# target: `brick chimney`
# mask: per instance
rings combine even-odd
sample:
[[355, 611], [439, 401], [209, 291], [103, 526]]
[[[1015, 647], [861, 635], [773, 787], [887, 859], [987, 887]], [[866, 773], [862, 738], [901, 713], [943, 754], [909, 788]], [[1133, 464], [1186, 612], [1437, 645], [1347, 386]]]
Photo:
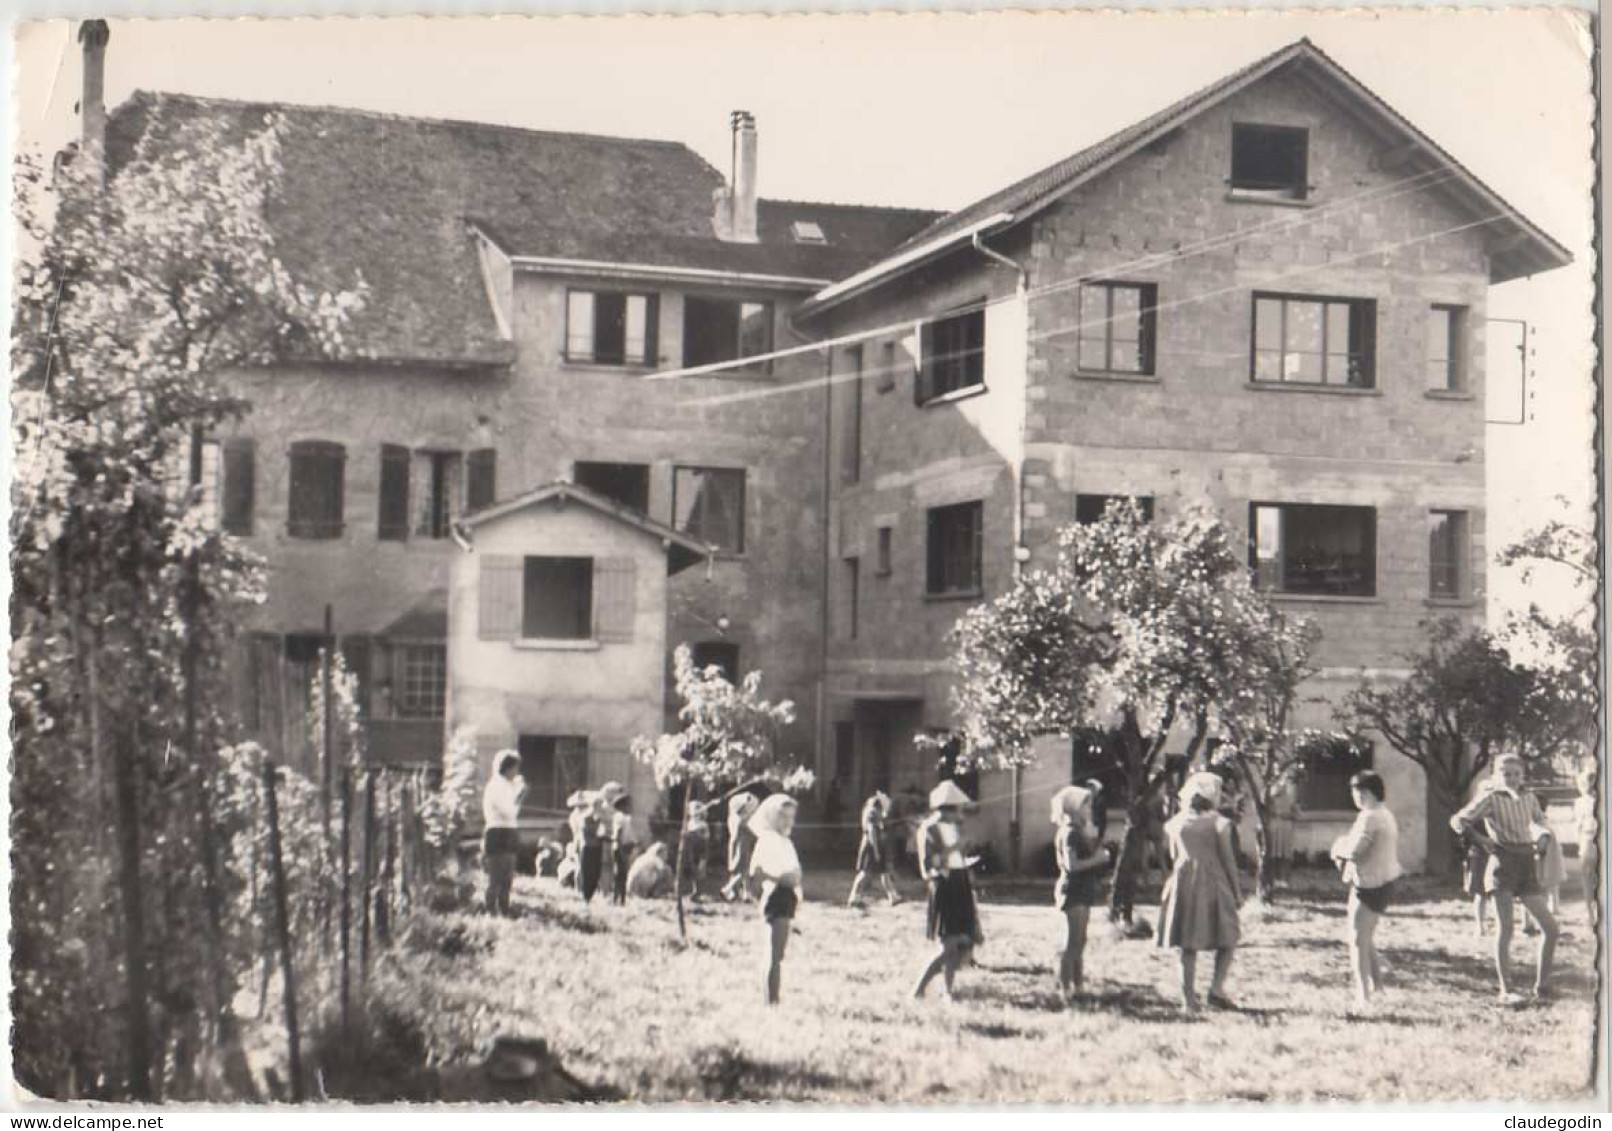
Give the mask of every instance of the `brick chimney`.
[[757, 134], [754, 116], [747, 111], [735, 110], [730, 115], [732, 131], [732, 161], [729, 187], [718, 189], [714, 221], [718, 237], [733, 242], [757, 243]]
[[106, 48], [110, 37], [108, 25], [104, 20], [86, 20], [79, 27], [78, 38], [82, 45], [83, 65], [82, 95], [79, 106], [81, 121], [81, 149], [90, 159], [100, 162], [105, 145], [106, 113], [104, 90]]

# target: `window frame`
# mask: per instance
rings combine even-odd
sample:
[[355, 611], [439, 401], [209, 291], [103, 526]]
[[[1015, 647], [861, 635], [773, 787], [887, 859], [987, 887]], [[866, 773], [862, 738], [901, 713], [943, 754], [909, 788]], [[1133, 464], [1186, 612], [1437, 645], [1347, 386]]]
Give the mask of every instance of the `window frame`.
[[[397, 682], [393, 696], [393, 712], [398, 719], [440, 719], [445, 717], [447, 690], [447, 644], [441, 640], [391, 640], [391, 646], [397, 650], [396, 670]], [[416, 709], [417, 705], [409, 690], [412, 673], [410, 669], [411, 653], [430, 652], [437, 656], [440, 670], [440, 688], [430, 694], [424, 710]]]
[[[674, 528], [716, 548], [720, 557], [739, 557], [745, 554], [747, 527], [748, 485], [748, 469], [705, 465], [674, 464], [672, 470], [672, 524]], [[708, 539], [703, 531], [694, 531], [681, 524], [678, 505], [679, 494], [678, 485], [683, 472], [702, 474], [738, 476], [738, 494], [737, 505], [738, 525], [736, 545], [729, 547]]]
[[[1248, 564], [1252, 584], [1256, 590], [1275, 596], [1314, 600], [1376, 600], [1379, 592], [1380, 570], [1378, 559], [1380, 550], [1378, 508], [1368, 505], [1289, 502], [1257, 500], [1248, 503]], [[1367, 518], [1367, 533], [1370, 545], [1368, 555], [1367, 592], [1320, 591], [1288, 588], [1288, 549], [1287, 512], [1296, 509], [1358, 512]], [[1274, 587], [1261, 584], [1259, 548], [1259, 511], [1267, 508], [1277, 510], [1281, 518], [1278, 533], [1280, 543], [1277, 561], [1280, 584]]]
[[[1229, 192], [1239, 199], [1276, 202], [1304, 202], [1309, 200], [1311, 188], [1309, 184], [1309, 127], [1249, 122], [1233, 122], [1232, 127], [1230, 162], [1227, 180]], [[1298, 181], [1285, 183], [1269, 182], [1239, 184], [1237, 177], [1239, 134], [1296, 137], [1301, 141]]]
[[[598, 638], [597, 614], [594, 608], [596, 557], [583, 555], [527, 554], [522, 556], [521, 625], [518, 640], [524, 642], [558, 642], [575, 643], [596, 642]], [[529, 630], [532, 624], [529, 614], [528, 596], [532, 585], [531, 573], [533, 562], [553, 562], [586, 563], [587, 586], [585, 598], [580, 605], [586, 619], [585, 630], [579, 633], [557, 634], [535, 634]]]
[[[1139, 377], [1157, 376], [1157, 284], [1126, 280], [1090, 279], [1082, 280], [1077, 291], [1077, 319], [1081, 322], [1076, 337], [1076, 369], [1082, 373]], [[1137, 369], [1118, 368], [1114, 367], [1114, 294], [1115, 290], [1133, 290], [1138, 291], [1137, 348], [1141, 363]], [[1102, 320], [1103, 356], [1102, 365], [1088, 364], [1083, 355], [1087, 340], [1086, 326], [1080, 313], [1084, 309], [1087, 289], [1104, 291], [1104, 316]]]
[[[1451, 508], [1432, 508], [1428, 511], [1429, 527], [1429, 557], [1428, 600], [1440, 602], [1463, 602], [1471, 599], [1471, 552], [1469, 511]], [[1452, 592], [1439, 592], [1439, 561], [1433, 550], [1437, 534], [1434, 524], [1440, 516], [1449, 520], [1447, 528], [1452, 542], [1448, 561], [1444, 565], [1453, 577]]]
[[855, 485], [860, 483], [862, 470], [861, 461], [864, 372], [864, 348], [860, 342], [846, 347], [847, 376], [843, 383], [845, 393], [849, 399], [846, 406], [840, 448], [839, 473], [841, 485]]
[[[932, 599], [968, 598], [983, 594], [983, 532], [984, 500], [973, 500], [927, 508], [926, 513], [926, 556], [925, 597]], [[954, 581], [946, 576], [950, 559], [946, 547], [936, 540], [944, 537], [940, 527], [949, 517], [967, 513], [971, 516], [972, 529], [969, 533], [971, 559], [964, 584], [948, 583]]]
[[[653, 469], [651, 463], [643, 462], [607, 460], [579, 460], [572, 460], [572, 481], [577, 485], [601, 495], [621, 506], [647, 517], [651, 505]], [[583, 468], [598, 469], [632, 469], [636, 472], [641, 472], [643, 504], [642, 508], [585, 481]]]
[[[692, 293], [683, 295], [682, 344], [683, 348], [682, 361], [685, 368], [709, 365], [728, 365], [737, 369], [768, 374], [772, 373], [772, 360], [765, 356], [775, 351], [777, 336], [777, 308], [773, 300], [748, 297], [736, 298], [718, 295]], [[690, 356], [689, 312], [691, 305], [702, 305], [729, 305], [735, 308], [734, 333], [731, 357], [696, 359]], [[765, 313], [766, 341], [759, 353], [746, 354], [742, 352], [745, 307], [760, 307]]]
[[[989, 300], [987, 296], [982, 296], [953, 310], [922, 321], [918, 333], [919, 361], [914, 387], [915, 404], [920, 407], [987, 392], [985, 365], [987, 345], [985, 307]], [[964, 329], [965, 347], [947, 357], [943, 366], [935, 360], [939, 354], [935, 340], [943, 327], [969, 326], [978, 321], [978, 343], [976, 348], [966, 342], [968, 330]], [[941, 388], [939, 381], [941, 376], [959, 381]], [[977, 373], [973, 372], [977, 362]]]
[[890, 577], [893, 572], [893, 526], [886, 524], [875, 527], [876, 547], [874, 577]]
[[[1297, 782], [1297, 802], [1302, 811], [1312, 813], [1353, 813], [1354, 807], [1347, 781], [1356, 773], [1374, 768], [1376, 743], [1370, 740], [1359, 743], [1361, 750], [1348, 759], [1348, 764], [1340, 770], [1317, 774], [1321, 768], [1307, 749], [1304, 753], [1303, 771]], [[1319, 789], [1326, 791], [1318, 804], [1314, 791]], [[1325, 740], [1328, 745], [1336, 747], [1343, 744], [1334, 740]], [[1333, 791], [1337, 791], [1338, 796], [1329, 796]]]
[[[659, 292], [573, 286], [566, 289], [561, 356], [567, 364], [597, 366], [607, 368], [641, 369], [652, 368], [659, 363]], [[622, 299], [622, 359], [600, 358], [598, 349], [599, 333], [599, 301], [600, 296]], [[590, 354], [584, 355], [572, 351], [572, 298], [577, 295], [591, 296], [593, 325], [589, 329]], [[645, 299], [645, 330], [642, 358], [635, 359], [628, 352], [627, 329], [627, 310], [633, 298]]]
[[[1460, 304], [1434, 303], [1428, 308], [1432, 316], [1446, 315], [1448, 319], [1445, 330], [1445, 356], [1442, 360], [1444, 384], [1434, 385], [1429, 381], [1426, 390], [1436, 394], [1460, 394], [1468, 392], [1468, 352], [1466, 340], [1466, 330], [1469, 307]], [[1430, 377], [1435, 360], [1424, 353], [1424, 379]], [[1431, 325], [1424, 341], [1424, 351], [1431, 344]]]
[[[305, 540], [324, 541], [341, 539], [345, 531], [345, 470], [347, 455], [345, 446], [339, 442], [319, 439], [292, 441], [287, 450], [288, 471], [287, 478], [287, 507], [286, 530], [289, 537]], [[320, 464], [335, 464], [335, 478], [333, 484], [326, 484], [325, 501], [334, 517], [299, 518], [296, 512], [299, 498], [298, 463], [310, 458], [316, 458]]]
[[[1346, 390], [1373, 392], [1378, 391], [1376, 358], [1377, 348], [1377, 303], [1376, 299], [1331, 295], [1319, 295], [1255, 290], [1251, 295], [1249, 383], [1264, 388], [1277, 387]], [[1314, 351], [1288, 349], [1288, 309], [1291, 304], [1320, 306], [1322, 380], [1290, 380], [1285, 377], [1287, 356], [1316, 356]], [[1328, 349], [1329, 324], [1328, 309], [1334, 306], [1347, 307], [1349, 334], [1353, 336], [1357, 312], [1362, 320], [1360, 328], [1363, 341], [1360, 349], [1343, 351], [1342, 355], [1352, 361], [1357, 357], [1363, 359], [1364, 382], [1358, 383], [1349, 379], [1339, 382], [1327, 380], [1330, 359], [1339, 353]], [[1261, 349], [1259, 342], [1259, 306], [1261, 302], [1280, 302], [1278, 330], [1279, 349]], [[1261, 355], [1275, 352], [1283, 377], [1273, 380], [1259, 377], [1259, 362]]]
[[853, 641], [858, 640], [860, 616], [861, 560], [860, 555], [850, 555], [842, 558], [847, 591], [847, 608], [846, 639]]

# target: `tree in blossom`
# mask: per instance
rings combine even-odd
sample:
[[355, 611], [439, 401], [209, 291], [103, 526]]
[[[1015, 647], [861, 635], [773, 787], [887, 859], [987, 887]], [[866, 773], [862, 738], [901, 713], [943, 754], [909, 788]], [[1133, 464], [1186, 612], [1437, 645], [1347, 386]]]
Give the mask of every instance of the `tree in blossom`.
[[362, 286], [324, 293], [300, 284], [280, 261], [265, 213], [278, 179], [281, 125], [273, 115], [244, 140], [195, 122], [160, 147], [141, 142], [111, 165], [95, 146], [45, 176], [38, 161], [22, 162], [15, 178], [25, 260], [17, 273], [12, 509], [13, 923], [19, 982], [15, 1002], [19, 1077], [35, 1092], [108, 1098], [206, 1098], [221, 1086], [196, 1070], [231, 1039], [236, 974], [224, 936], [227, 845], [211, 804], [220, 751], [232, 739], [225, 684], [232, 613], [264, 593], [260, 563], [207, 520], [200, 483], [200, 438], [248, 410], [226, 375], [294, 355], [314, 358], [340, 352], [342, 325], [362, 301]]
[[[651, 738], [639, 735], [631, 744], [634, 758], [651, 769], [658, 787], [664, 790], [683, 786], [685, 814], [688, 803], [697, 800], [702, 790], [710, 795], [757, 778], [766, 779], [785, 790], [810, 789], [815, 781], [809, 769], [787, 765], [777, 748], [778, 731], [794, 722], [794, 704], [787, 700], [775, 703], [761, 697], [761, 672], [751, 671], [735, 684], [715, 665], [697, 667], [687, 644], [676, 647], [673, 658], [675, 687], [682, 704], [678, 713], [683, 729]], [[679, 825], [674, 886], [680, 934], [686, 935], [683, 901], [686, 860], [686, 815]]]
[[965, 761], [973, 768], [1000, 769], [1028, 763], [1036, 737], [1085, 730], [1107, 730], [1117, 741], [1128, 798], [1121, 856], [1115, 879], [1116, 898], [1139, 863], [1147, 816], [1171, 770], [1165, 747], [1179, 741], [1188, 762], [1202, 755], [1230, 716], [1251, 717], [1261, 696], [1283, 696], [1273, 681], [1300, 679], [1312, 629], [1283, 621], [1250, 586], [1246, 562], [1235, 550], [1236, 536], [1210, 507], [1191, 505], [1166, 523], [1150, 523], [1134, 501], [1115, 501], [1095, 523], [1069, 527], [1059, 533], [1057, 559], [1047, 568], [1029, 571], [1011, 591], [966, 613], [952, 629], [956, 682], [952, 700]]

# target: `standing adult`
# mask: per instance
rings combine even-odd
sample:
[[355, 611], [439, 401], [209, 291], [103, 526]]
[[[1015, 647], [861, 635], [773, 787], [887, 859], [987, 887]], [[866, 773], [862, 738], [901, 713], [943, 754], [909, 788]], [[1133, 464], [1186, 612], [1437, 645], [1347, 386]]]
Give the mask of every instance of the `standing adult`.
[[727, 854], [728, 879], [722, 890], [723, 898], [730, 902], [737, 898], [750, 903], [752, 896], [747, 875], [757, 836], [748, 827], [748, 820], [759, 804], [758, 798], [750, 792], [741, 792], [728, 799], [727, 821], [728, 831]]
[[483, 791], [483, 865], [487, 878], [485, 909], [490, 915], [511, 916], [511, 894], [518, 843], [517, 836], [519, 809], [526, 787], [520, 775], [521, 757], [513, 750], [505, 749], [498, 752], [493, 759], [493, 771]]
[[920, 826], [917, 837], [920, 872], [929, 889], [926, 937], [939, 942], [940, 948], [921, 973], [913, 997], [921, 999], [934, 976], [942, 974], [947, 998], [953, 998], [955, 974], [971, 956], [974, 947], [983, 941], [969, 869], [972, 862], [962, 854], [961, 814], [972, 799], [952, 780], [941, 782], [929, 795], [930, 814]]
[[1271, 884], [1288, 881], [1291, 877], [1298, 806], [1295, 787], [1291, 781], [1283, 781], [1273, 792], [1267, 818], [1267, 867]]
[[1194, 1013], [1201, 1008], [1195, 985], [1197, 952], [1211, 950], [1216, 957], [1207, 1001], [1213, 1008], [1236, 1009], [1235, 1004], [1227, 997], [1225, 986], [1240, 933], [1238, 910], [1241, 900], [1240, 880], [1233, 846], [1231, 822], [1217, 812], [1223, 779], [1210, 771], [1191, 773], [1180, 790], [1181, 810], [1164, 825], [1173, 863], [1161, 900], [1158, 945], [1177, 948], [1180, 954], [1182, 1008]]
[[1518, 755], [1508, 753], [1497, 760], [1489, 785], [1450, 819], [1451, 827], [1478, 842], [1490, 855], [1485, 875], [1485, 890], [1494, 902], [1497, 921], [1494, 954], [1501, 1004], [1516, 1005], [1522, 998], [1513, 991], [1508, 968], [1508, 954], [1514, 926], [1514, 901], [1520, 901], [1541, 928], [1533, 991], [1535, 998], [1546, 996], [1559, 926], [1550, 910], [1537, 874], [1538, 861], [1545, 855], [1551, 834], [1536, 796], [1523, 789], [1524, 763]]
[[608, 808], [596, 791], [578, 791], [568, 800], [571, 805], [570, 826], [572, 842], [577, 847], [577, 862], [576, 885], [585, 909], [591, 906], [591, 900], [597, 891], [602, 877], [604, 847], [609, 834]]
[[1101, 873], [1109, 866], [1109, 858], [1102, 845], [1093, 815], [1095, 790], [1070, 784], [1051, 797], [1051, 819], [1055, 827], [1054, 849], [1059, 874], [1054, 893], [1054, 904], [1063, 914], [1066, 926], [1065, 945], [1059, 968], [1059, 990], [1066, 1003], [1076, 1001], [1084, 991], [1083, 955], [1086, 944], [1091, 908], [1101, 901]]
[[767, 1005], [779, 1004], [781, 992], [781, 971], [794, 916], [802, 896], [802, 868], [791, 837], [797, 813], [797, 802], [787, 794], [777, 792], [761, 802], [748, 820], [756, 839], [750, 871], [761, 880], [761, 912], [767, 928], [768, 960], [765, 986]]
[[1376, 948], [1375, 934], [1378, 923], [1387, 910], [1396, 881], [1402, 873], [1398, 855], [1398, 831], [1395, 816], [1385, 805], [1386, 787], [1381, 776], [1368, 770], [1355, 774], [1350, 781], [1351, 793], [1359, 814], [1350, 830], [1334, 844], [1331, 854], [1349, 888], [1348, 907], [1351, 959], [1355, 981], [1355, 1008], [1362, 1010], [1370, 1009], [1372, 994], [1383, 992], [1381, 965]]
[[888, 839], [887, 824], [891, 807], [891, 799], [881, 791], [876, 791], [863, 806], [860, 817], [861, 836], [856, 857], [856, 870], [847, 904], [851, 907], [860, 907], [863, 888], [870, 876], [877, 875], [890, 906], [896, 906], [900, 900], [893, 883], [891, 853]]

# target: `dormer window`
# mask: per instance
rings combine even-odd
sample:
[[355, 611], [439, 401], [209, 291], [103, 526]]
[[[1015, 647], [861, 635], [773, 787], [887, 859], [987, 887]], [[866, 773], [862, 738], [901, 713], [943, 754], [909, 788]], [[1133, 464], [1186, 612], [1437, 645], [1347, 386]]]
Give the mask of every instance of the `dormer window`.
[[1307, 170], [1308, 131], [1303, 128], [1244, 124], [1233, 124], [1231, 189], [1234, 196], [1253, 199], [1303, 201], [1308, 195]]
[[791, 223], [791, 231], [794, 241], [798, 243], [822, 244], [827, 242], [825, 233], [817, 222], [808, 220], [798, 220]]

